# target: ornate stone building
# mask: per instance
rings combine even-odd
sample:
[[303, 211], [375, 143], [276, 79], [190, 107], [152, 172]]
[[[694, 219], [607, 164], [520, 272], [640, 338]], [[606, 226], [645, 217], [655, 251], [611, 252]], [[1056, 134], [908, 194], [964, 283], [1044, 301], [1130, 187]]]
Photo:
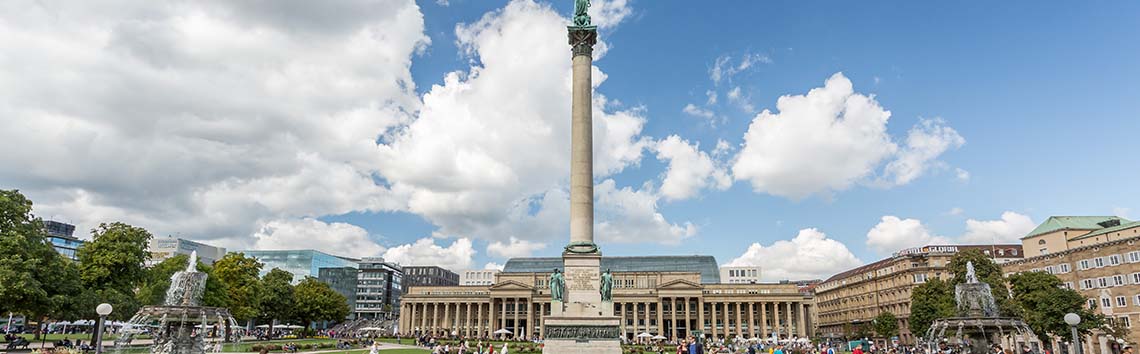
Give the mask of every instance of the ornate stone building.
[[977, 249], [994, 258], [999, 264], [1022, 258], [1022, 245], [960, 245], [955, 246], [927, 246], [901, 250], [888, 258], [835, 275], [815, 287], [816, 300], [819, 307], [819, 334], [826, 338], [850, 338], [859, 326], [869, 326], [871, 320], [883, 312], [892, 312], [899, 321], [899, 342], [903, 344], [915, 344], [916, 335], [909, 332], [909, 324], [911, 289], [933, 278], [948, 279], [953, 276], [945, 269], [952, 256], [961, 250]]
[[[691, 335], [695, 330], [711, 338], [787, 337], [810, 336], [814, 321], [813, 296], [809, 293], [801, 293], [794, 283], [719, 284], [719, 274], [713, 257], [684, 256], [680, 257], [603, 257], [601, 269], [612, 269], [614, 276], [614, 314], [621, 317], [621, 331], [629, 341], [642, 332], [674, 338]], [[456, 286], [410, 287], [403, 298], [399, 328], [405, 333], [425, 332], [434, 334], [473, 337], [489, 336], [498, 329], [506, 329], [516, 338], [541, 338], [544, 328], [542, 318], [550, 313], [550, 295], [547, 282], [550, 271], [519, 271], [531, 268], [552, 269], [559, 267], [543, 257], [510, 260], [491, 286]]]
[[[1111, 338], [1101, 330], [1085, 338], [1086, 347], [1092, 353], [1113, 353], [1111, 343], [1120, 339], [1129, 344], [1140, 343], [1140, 326], [1135, 325], [1140, 319], [1140, 222], [1133, 222], [1114, 216], [1055, 216], [1048, 219], [1022, 240], [1025, 248], [1034, 247], [1039, 255], [1004, 264], [1003, 271], [1008, 275], [1021, 272], [1036, 271], [1046, 272], [1056, 275], [1068, 288], [1075, 289], [1085, 296], [1089, 307], [1095, 309], [1110, 320], [1131, 329], [1125, 338]], [[1062, 342], [1070, 338], [1056, 338], [1056, 342]]]

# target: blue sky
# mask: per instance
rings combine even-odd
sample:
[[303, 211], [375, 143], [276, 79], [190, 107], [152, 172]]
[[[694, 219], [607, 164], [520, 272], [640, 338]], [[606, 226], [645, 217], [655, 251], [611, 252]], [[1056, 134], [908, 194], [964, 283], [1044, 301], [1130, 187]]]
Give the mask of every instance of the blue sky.
[[[616, 139], [601, 152], [637, 150], [637, 154], [603, 158], [612, 168], [597, 175], [599, 186], [613, 180], [598, 221], [610, 225], [600, 238], [606, 255], [710, 254], [723, 263], [758, 264], [770, 269], [768, 279], [825, 276], [907, 246], [989, 239], [1010, 242], [1050, 215], [1118, 215], [1140, 219], [1133, 135], [1140, 115], [1140, 4], [1125, 1], [1078, 3], [1016, 1], [999, 3], [723, 2], [611, 0], [593, 2], [605, 46], [594, 65], [606, 78], [597, 88], [595, 121]], [[61, 13], [41, 27], [24, 27], [1, 39], [28, 53], [8, 60], [0, 80], [5, 126], [31, 133], [6, 140], [30, 149], [9, 158], [0, 174], [0, 187], [22, 189], [37, 201], [39, 215], [72, 221], [87, 228], [100, 221], [127, 220], [161, 235], [177, 234], [232, 248], [319, 248], [334, 253], [380, 253], [407, 263], [436, 262], [459, 268], [503, 263], [508, 256], [554, 256], [567, 237], [560, 205], [566, 191], [558, 145], [527, 144], [526, 134], [560, 140], [559, 114], [569, 114], [560, 84], [571, 56], [561, 26], [571, 11], [571, 1], [390, 1], [330, 5], [317, 16], [303, 5], [271, 11], [178, 3], [171, 5], [136, 4], [125, 15], [46, 7], [27, 15]], [[799, 110], [776, 107], [781, 96], [802, 96], [817, 88], [841, 89], [846, 81], [854, 89], [843, 97], [867, 100], [890, 116], [882, 132], [844, 146], [848, 131], [817, 134], [796, 122], [815, 113], [810, 102]], [[108, 89], [67, 87], [83, 80], [36, 80], [38, 71], [87, 73], [101, 68]], [[668, 193], [669, 171], [698, 171], [683, 196]], [[829, 165], [867, 158], [864, 150], [883, 154], [852, 170], [832, 170]], [[663, 151], [674, 134], [673, 147], [697, 157], [695, 166]], [[55, 57], [70, 51], [77, 60], [49, 60], [37, 70], [37, 54]], [[67, 168], [44, 167], [43, 159], [80, 160]], [[91, 27], [106, 27], [108, 35], [67, 36]], [[910, 161], [911, 177], [902, 178], [892, 163]], [[157, 16], [150, 26], [131, 31], [139, 16]], [[74, 43], [55, 47], [31, 39], [52, 37]], [[86, 143], [67, 149], [46, 145], [60, 140]], [[170, 93], [159, 97], [135, 97], [139, 91]], [[142, 151], [135, 159], [122, 158], [125, 151]], [[798, 271], [805, 262], [823, 266]]]

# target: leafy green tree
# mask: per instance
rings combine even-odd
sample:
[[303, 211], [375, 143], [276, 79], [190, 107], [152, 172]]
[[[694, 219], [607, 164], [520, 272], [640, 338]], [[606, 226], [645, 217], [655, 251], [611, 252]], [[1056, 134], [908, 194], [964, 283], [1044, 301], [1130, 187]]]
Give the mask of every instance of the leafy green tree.
[[930, 278], [927, 282], [912, 289], [911, 300], [911, 313], [909, 319], [909, 329], [915, 336], [924, 336], [935, 319], [953, 316], [956, 312], [956, 304], [954, 299], [952, 287], [949, 283], [938, 278]]
[[274, 320], [288, 319], [292, 316], [294, 299], [294, 288], [292, 284], [293, 274], [275, 267], [262, 277], [262, 291], [258, 300], [259, 318], [269, 323], [268, 333], [272, 336], [274, 323]]
[[[42, 221], [31, 213], [33, 202], [15, 190], [0, 190], [0, 256], [0, 311], [22, 313], [31, 318], [43, 320], [51, 317], [70, 316], [70, 299], [80, 291], [79, 274], [74, 264], [57, 253], [47, 240]], [[36, 339], [41, 334], [37, 330]]]
[[899, 331], [898, 319], [893, 313], [885, 311], [875, 317], [873, 326], [875, 332], [879, 337], [888, 338], [898, 335]]
[[95, 290], [98, 300], [112, 304], [115, 310], [109, 317], [114, 320], [127, 320], [139, 309], [134, 291], [145, 279], [147, 273], [143, 263], [150, 257], [146, 250], [152, 235], [145, 229], [118, 222], [107, 224], [100, 224], [96, 229], [92, 230], [93, 240], [81, 246], [77, 252], [80, 274], [84, 287]]
[[217, 277], [226, 287], [230, 313], [239, 321], [244, 321], [252, 319], [258, 315], [258, 295], [261, 291], [261, 282], [258, 276], [264, 264], [252, 257], [247, 257], [242, 253], [228, 253], [221, 259], [215, 262], [213, 266], [213, 276]]
[[1018, 308], [1008, 293], [1008, 287], [1000, 267], [991, 257], [976, 249], [961, 250], [951, 258], [947, 268], [954, 276], [951, 282], [951, 294], [953, 294], [953, 286], [965, 282], [967, 261], [973, 263], [978, 280], [990, 284], [991, 292], [999, 309], [999, 313], [1004, 316], [1019, 316]]
[[337, 321], [345, 319], [350, 311], [345, 297], [334, 290], [327, 284], [312, 277], [307, 277], [295, 286], [294, 317], [302, 324], [307, 326], [314, 321]]
[[1064, 315], [1068, 313], [1076, 313], [1083, 319], [1077, 329], [1084, 335], [1088, 335], [1090, 330], [1102, 327], [1105, 323], [1103, 316], [1085, 307], [1086, 298], [1076, 291], [1062, 287], [1062, 282], [1056, 276], [1041, 272], [1025, 272], [1012, 275], [1009, 278], [1014, 301], [1022, 310], [1022, 317], [1043, 343], [1049, 343], [1049, 335], [1059, 336], [1066, 339], [1070, 332], [1070, 328], [1063, 320]]

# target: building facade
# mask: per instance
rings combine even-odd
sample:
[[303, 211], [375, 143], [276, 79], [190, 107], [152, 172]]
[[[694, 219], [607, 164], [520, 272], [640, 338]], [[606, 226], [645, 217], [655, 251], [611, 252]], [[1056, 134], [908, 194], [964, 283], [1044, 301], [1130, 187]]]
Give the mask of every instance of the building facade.
[[501, 271], [494, 269], [478, 269], [476, 270], [465, 270], [460, 272], [459, 285], [462, 286], [490, 285], [494, 284], [496, 274], [500, 273]]
[[[1140, 343], [1140, 326], [1135, 325], [1140, 319], [1140, 222], [1133, 222], [1117, 217], [1051, 217], [1044, 223], [1033, 233], [1022, 239], [1025, 248], [1036, 247], [1048, 249], [1036, 256], [1002, 265], [1005, 275], [1023, 272], [1039, 271], [1053, 274], [1061, 280], [1065, 287], [1077, 290], [1086, 297], [1088, 307], [1102, 314], [1108, 319], [1131, 329], [1129, 335], [1124, 339], [1126, 343]], [[1087, 348], [1093, 348], [1090, 352], [1106, 354], [1114, 352], [1109, 345], [1114, 339], [1099, 331], [1084, 339]], [[1057, 218], [1063, 218], [1068, 224], [1058, 223]], [[1059, 343], [1070, 339], [1059, 337]], [[1099, 229], [1087, 230], [1095, 224]]]
[[405, 288], [416, 286], [455, 286], [459, 285], [459, 274], [437, 266], [404, 266], [404, 284]]
[[293, 284], [298, 283], [306, 277], [319, 278], [321, 268], [358, 268], [358, 260], [350, 258], [335, 256], [315, 250], [247, 250], [241, 252], [248, 256], [258, 259], [263, 264], [261, 276], [276, 268], [289, 272], [294, 275]]
[[[615, 315], [621, 317], [621, 331], [627, 340], [634, 340], [637, 334], [648, 333], [674, 339], [696, 334], [714, 338], [791, 338], [811, 335], [814, 308], [812, 295], [800, 292], [795, 284], [720, 284], [714, 258], [701, 270], [686, 269], [695, 264], [707, 264], [702, 256], [689, 257], [602, 257], [602, 268], [611, 270], [614, 276], [613, 303]], [[551, 271], [562, 265], [553, 266], [543, 259], [527, 258], [508, 261], [503, 272], [498, 274], [495, 284], [490, 286], [418, 286], [409, 288], [403, 299], [399, 329], [405, 333], [424, 333], [473, 337], [491, 337], [494, 330], [507, 329], [514, 338], [539, 339], [544, 329], [543, 318], [550, 314], [551, 301], [548, 281]], [[551, 268], [541, 272], [512, 272], [512, 268], [525, 268], [530, 266]], [[623, 269], [640, 268], [662, 260], [650, 271], [627, 271]], [[704, 278], [715, 278], [716, 282], [704, 282]]]
[[150, 259], [145, 263], [148, 267], [153, 266], [165, 260], [180, 254], [189, 255], [193, 252], [197, 252], [198, 260], [203, 263], [207, 264], [211, 264], [220, 259], [227, 253], [226, 248], [218, 247], [184, 239], [167, 236], [168, 237], [156, 237], [151, 239], [148, 248]]
[[[358, 269], [351, 267], [326, 267], [319, 269], [317, 279], [329, 285], [331, 289], [344, 296], [350, 309], [356, 308], [358, 273]], [[353, 318], [354, 312], [350, 311], [349, 318]]]
[[899, 342], [903, 344], [914, 344], [917, 336], [923, 335], [910, 333], [909, 324], [911, 289], [933, 278], [948, 279], [954, 276], [946, 269], [950, 259], [961, 250], [976, 249], [993, 258], [995, 262], [1002, 263], [1021, 258], [1024, 253], [1020, 244], [994, 245], [927, 246], [901, 250], [888, 258], [835, 275], [814, 287], [818, 310], [819, 334], [826, 338], [849, 338], [858, 326], [868, 326], [871, 320], [883, 312], [892, 312], [899, 321]]
[[53, 221], [44, 221], [44, 225], [48, 240], [59, 254], [71, 260], [78, 260], [77, 255], [77, 250], [84, 242], [73, 235], [76, 226], [70, 224]]
[[404, 281], [403, 268], [396, 264], [388, 262], [379, 257], [365, 257], [359, 263], [359, 271], [356, 288], [356, 299], [354, 307], [355, 317], [366, 319], [389, 319], [399, 316], [400, 302], [403, 292], [403, 285]]
[[719, 268], [720, 279], [722, 283], [729, 284], [741, 284], [760, 283], [761, 269], [759, 266], [723, 266]]

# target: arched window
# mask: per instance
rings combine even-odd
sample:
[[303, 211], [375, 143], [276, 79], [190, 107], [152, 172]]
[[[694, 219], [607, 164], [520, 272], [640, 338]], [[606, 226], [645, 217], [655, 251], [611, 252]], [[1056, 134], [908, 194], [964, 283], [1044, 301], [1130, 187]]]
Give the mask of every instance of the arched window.
[[1040, 245], [1044, 245], [1046, 244], [1046, 240], [1042, 239], [1040, 240], [1039, 240], [1038, 244]]

